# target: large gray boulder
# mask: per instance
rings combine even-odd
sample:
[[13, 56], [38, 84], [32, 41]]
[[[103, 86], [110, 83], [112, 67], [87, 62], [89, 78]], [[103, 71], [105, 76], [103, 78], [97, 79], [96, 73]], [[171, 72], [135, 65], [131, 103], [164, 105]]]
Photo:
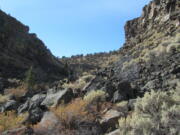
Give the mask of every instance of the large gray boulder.
[[58, 126], [60, 123], [59, 119], [54, 113], [50, 112], [45, 112], [40, 122], [38, 123], [37, 128], [34, 129], [35, 134], [40, 135], [38, 134], [49, 135], [55, 135], [59, 134], [59, 130]]
[[46, 95], [44, 94], [39, 94], [35, 95], [30, 99], [31, 98], [27, 99], [27, 101], [18, 108], [18, 114], [20, 114], [24, 112], [28, 112], [29, 114], [25, 120], [24, 119], [23, 124], [35, 124], [40, 121], [43, 116], [45, 110], [46, 112], [47, 108], [41, 105], [42, 101], [45, 99]]
[[38, 94], [34, 95], [30, 100], [30, 98], [26, 100], [26, 102], [20, 106], [19, 105], [18, 112], [19, 114], [27, 111], [32, 110], [39, 107], [42, 107], [41, 104], [46, 97], [46, 95], [44, 94]]
[[135, 91], [131, 86], [129, 82], [123, 81], [119, 83], [117, 87], [118, 90], [114, 93], [112, 101], [115, 102], [121, 102], [119, 101], [127, 100], [131, 99], [135, 97]]
[[46, 97], [46, 95], [44, 94], [36, 94], [38, 95], [34, 95], [31, 99], [30, 104], [30, 108], [36, 108], [37, 106], [41, 106], [41, 104], [44, 100]]
[[18, 106], [18, 102], [14, 100], [8, 100], [7, 102], [2, 105], [0, 105], [0, 112], [10, 111], [15, 110], [16, 110], [16, 109]]
[[61, 90], [50, 89], [47, 94], [46, 98], [44, 100], [41, 104], [42, 105], [44, 105], [48, 107], [53, 107], [57, 106], [60, 102], [60, 101], [64, 101], [64, 103], [68, 103], [73, 97], [73, 93], [71, 89], [67, 89]]

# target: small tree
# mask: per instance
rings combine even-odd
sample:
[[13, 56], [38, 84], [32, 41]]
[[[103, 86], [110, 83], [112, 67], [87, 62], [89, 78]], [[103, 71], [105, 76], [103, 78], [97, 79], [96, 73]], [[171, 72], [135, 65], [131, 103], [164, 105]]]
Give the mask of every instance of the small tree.
[[33, 67], [31, 66], [27, 72], [26, 75], [25, 82], [27, 86], [28, 90], [34, 89], [33, 88], [35, 84], [35, 75], [33, 71]]

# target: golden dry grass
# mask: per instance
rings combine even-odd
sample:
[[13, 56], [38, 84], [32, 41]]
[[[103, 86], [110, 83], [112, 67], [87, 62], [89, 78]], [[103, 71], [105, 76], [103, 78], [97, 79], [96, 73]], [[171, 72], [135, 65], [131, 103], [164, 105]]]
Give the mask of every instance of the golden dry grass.
[[[73, 101], [70, 103], [66, 105], [60, 105], [59, 107], [55, 108], [51, 108], [51, 111], [58, 116], [59, 120], [61, 121], [62, 125], [69, 129], [73, 129], [75, 122], [80, 121], [95, 121], [98, 114], [102, 109], [106, 107], [102, 105], [104, 105], [103, 102], [100, 102], [100, 99], [105, 97], [105, 92], [98, 90], [100, 91], [93, 91], [91, 92], [82, 99], [83, 98], [78, 98]], [[94, 101], [98, 101], [98, 102], [92, 103]], [[98, 97], [98, 100], [97, 99]]]
[[2, 132], [10, 129], [17, 128], [22, 126], [21, 123], [25, 118], [27, 114], [17, 116], [15, 112], [6, 112], [4, 113], [0, 113], [0, 133], [2, 133]]
[[58, 117], [62, 123], [65, 127], [71, 129], [73, 126], [74, 128], [75, 121], [92, 120], [93, 120], [92, 116], [91, 118], [87, 110], [86, 109], [87, 104], [84, 100], [80, 99], [77, 99], [75, 100], [70, 103], [66, 105], [62, 105], [56, 108], [51, 108], [51, 111], [55, 113]]
[[25, 94], [28, 90], [26, 85], [24, 84], [21, 85], [15, 88], [12, 88], [6, 89], [6, 93], [4, 94], [7, 94], [15, 96], [16, 98], [20, 97]]

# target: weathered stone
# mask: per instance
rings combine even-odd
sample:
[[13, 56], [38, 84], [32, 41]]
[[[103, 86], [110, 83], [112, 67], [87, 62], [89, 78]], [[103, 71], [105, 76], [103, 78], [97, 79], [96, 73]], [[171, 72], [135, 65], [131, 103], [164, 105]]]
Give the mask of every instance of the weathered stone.
[[52, 89], [50, 90], [49, 90], [46, 97], [42, 103], [40, 104], [43, 105], [44, 105], [48, 107], [52, 106], [56, 106], [61, 102], [59, 101], [64, 101], [66, 103], [70, 101], [73, 97], [73, 93], [71, 89], [67, 89], [56, 91]]
[[115, 129], [116, 127], [117, 122], [118, 124], [118, 120], [122, 115], [123, 117], [123, 113], [120, 112], [116, 110], [110, 110], [106, 112], [104, 116], [103, 114], [101, 121], [100, 119], [100, 123], [102, 126], [103, 131], [106, 131], [111, 130], [111, 131]]
[[23, 104], [19, 106], [17, 110], [18, 112], [18, 114], [23, 113], [29, 110], [30, 99], [26, 99], [28, 100]]
[[157, 79], [155, 80], [154, 80], [147, 82], [145, 86], [141, 89], [145, 90], [148, 90], [155, 89], [158, 81]]
[[41, 104], [44, 100], [46, 97], [46, 95], [44, 94], [36, 94], [38, 95], [34, 95], [31, 99], [30, 102], [29, 109], [35, 108], [41, 106]]
[[131, 110], [129, 111], [134, 110], [136, 101], [136, 99], [130, 99], [128, 102], [128, 109]]
[[18, 106], [18, 103], [14, 100], [10, 100], [8, 101], [3, 105], [3, 109], [1, 110], [2, 112], [9, 111], [16, 110]]
[[29, 113], [25, 120], [21, 123], [23, 124], [28, 124], [26, 125], [36, 124], [41, 121], [42, 117], [43, 117], [44, 111], [40, 108], [36, 107], [38, 108], [32, 109], [34, 110], [29, 110], [28, 113]]
[[103, 132], [100, 125], [97, 123], [88, 122], [84, 121], [84, 122], [77, 123], [77, 129], [78, 129], [76, 133], [76, 135], [102, 135], [103, 133]]
[[40, 134], [47, 135], [51, 134], [52, 135], [56, 135], [60, 134], [58, 129], [58, 125], [60, 125], [59, 117], [58, 119], [57, 117], [54, 113], [50, 112], [45, 112], [41, 120], [37, 125], [37, 128], [34, 129], [34, 133], [38, 135]]
[[117, 89], [118, 89], [114, 94], [112, 101], [115, 102], [119, 102], [124, 100], [128, 100], [134, 97], [135, 97], [134, 90], [131, 88], [130, 83], [126, 82], [120, 82], [118, 85]]
[[59, 119], [54, 113], [50, 112], [45, 112], [40, 122], [39, 124], [38, 122], [38, 126], [39, 126], [46, 129], [50, 130], [54, 130], [52, 129], [55, 128], [57, 124], [61, 123], [60, 122]]
[[36, 94], [38, 95], [34, 95], [31, 99], [29, 98], [27, 99], [25, 103], [19, 106], [18, 110], [18, 114], [31, 110], [32, 110], [39, 107], [41, 108], [45, 108], [44, 109], [46, 108], [41, 105], [41, 104], [46, 97], [46, 95], [44, 94]]
[[120, 131], [121, 130], [117, 129], [116, 130], [111, 132], [107, 134], [104, 135], [120, 135]]

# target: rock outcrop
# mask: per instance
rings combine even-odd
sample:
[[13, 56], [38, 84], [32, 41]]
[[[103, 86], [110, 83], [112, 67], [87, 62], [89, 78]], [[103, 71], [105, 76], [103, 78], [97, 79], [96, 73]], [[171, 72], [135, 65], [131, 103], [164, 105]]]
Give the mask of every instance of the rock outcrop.
[[148, 36], [152, 35], [155, 31], [158, 32], [162, 32], [167, 35], [174, 35], [176, 31], [178, 26], [180, 26], [180, 2], [177, 0], [153, 0], [155, 1], [151, 1], [150, 4], [146, 5], [143, 9], [143, 11], [141, 17], [135, 19], [127, 22], [125, 26], [126, 45], [137, 45], [135, 44], [145, 41], [143, 40], [147, 40]]
[[70, 102], [73, 97], [73, 93], [71, 89], [57, 90], [59, 91], [52, 89], [51, 89], [47, 92], [47, 96], [46, 97], [41, 104], [46, 106], [49, 107], [51, 106], [56, 107], [59, 103], [63, 101], [65, 103], [66, 103]]

